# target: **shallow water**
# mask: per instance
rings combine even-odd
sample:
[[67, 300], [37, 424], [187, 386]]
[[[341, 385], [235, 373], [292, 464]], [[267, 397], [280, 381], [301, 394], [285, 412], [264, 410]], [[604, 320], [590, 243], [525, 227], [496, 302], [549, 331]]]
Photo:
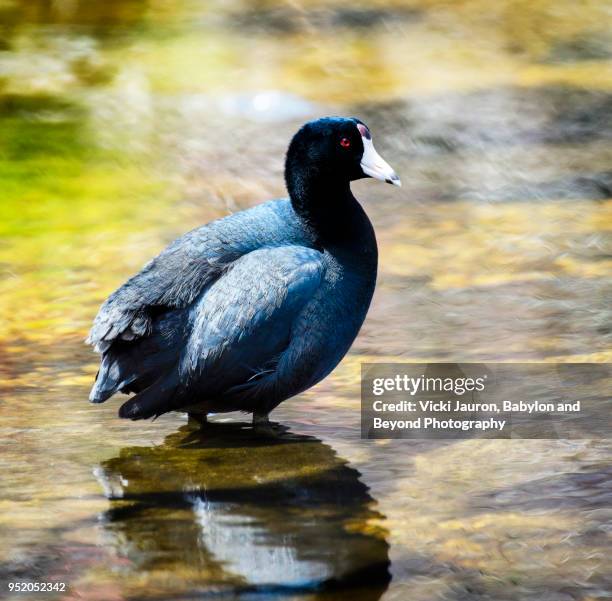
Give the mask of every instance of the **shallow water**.
[[[607, 598], [612, 587], [609, 561], [610, 445], [603, 441], [363, 441], [359, 439], [359, 371], [362, 361], [610, 361], [612, 68], [608, 6], [601, 2], [388, 2], [347, 5], [329, 0], [299, 4], [133, 0], [103, 3], [31, 0], [0, 4], [0, 433], [0, 598], [8, 581], [63, 581], [69, 585], [63, 599], [186, 599], [209, 595], [233, 598], [402, 599], [586, 600]], [[350, 354], [327, 381], [281, 406], [273, 416], [291, 429], [278, 441], [255, 440], [247, 427], [218, 425], [203, 435], [188, 429], [181, 415], [165, 416], [152, 423], [126, 423], [115, 418], [117, 403], [91, 407], [86, 401], [97, 359], [82, 342], [100, 301], [179, 232], [282, 193], [282, 160], [288, 137], [303, 120], [326, 113], [358, 115], [372, 128], [378, 150], [402, 175], [402, 190], [364, 180], [353, 185], [376, 227], [380, 249], [380, 279], [368, 319]]]

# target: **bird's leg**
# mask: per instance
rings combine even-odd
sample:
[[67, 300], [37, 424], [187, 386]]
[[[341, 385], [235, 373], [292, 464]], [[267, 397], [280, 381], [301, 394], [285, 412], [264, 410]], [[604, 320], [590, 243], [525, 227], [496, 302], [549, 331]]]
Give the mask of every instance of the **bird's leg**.
[[258, 434], [271, 438], [278, 438], [288, 430], [288, 428], [278, 423], [270, 422], [269, 417], [269, 413], [259, 412], [253, 412], [253, 430]]
[[267, 438], [274, 438], [278, 436], [278, 432], [276, 432], [272, 423], [270, 422], [268, 413], [258, 412], [254, 412], [252, 421], [253, 427], [254, 432], [258, 435]]
[[258, 412], [254, 412], [253, 415], [253, 421], [252, 419], [253, 428], [264, 427], [270, 427], [269, 413]]
[[207, 413], [188, 412], [188, 425], [193, 425], [201, 429], [205, 428], [208, 423], [207, 418]]

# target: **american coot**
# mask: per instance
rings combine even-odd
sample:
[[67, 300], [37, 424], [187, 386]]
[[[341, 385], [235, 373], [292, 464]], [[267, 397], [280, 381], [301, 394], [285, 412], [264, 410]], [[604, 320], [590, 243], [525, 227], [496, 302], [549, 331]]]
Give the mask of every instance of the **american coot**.
[[389, 165], [376, 153], [368, 128], [357, 118], [326, 117], [306, 123], [292, 139], [286, 155], [285, 177], [290, 199], [271, 201], [207, 224], [180, 237], [116, 291], [103, 303], [87, 339], [103, 357], [89, 400], [100, 404], [118, 391], [137, 393], [121, 406], [118, 416], [133, 419], [149, 418], [174, 410], [185, 411], [202, 423], [208, 413], [239, 411], [253, 413], [253, 424], [267, 427], [268, 415], [279, 403], [313, 386], [329, 374], [345, 355], [362, 325], [374, 291], [377, 269], [377, 244], [371, 223], [350, 189], [350, 181], [370, 176], [399, 186], [401, 181]]

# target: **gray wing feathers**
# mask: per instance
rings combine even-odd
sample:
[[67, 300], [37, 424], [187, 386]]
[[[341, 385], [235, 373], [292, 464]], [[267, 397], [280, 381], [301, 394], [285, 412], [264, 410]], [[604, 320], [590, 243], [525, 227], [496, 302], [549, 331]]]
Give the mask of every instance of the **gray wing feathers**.
[[314, 249], [297, 246], [259, 249], [241, 258], [194, 303], [195, 316], [193, 329], [181, 361], [181, 380], [193, 380], [204, 374], [208, 390], [223, 390], [245, 380], [245, 376], [258, 374], [287, 347], [294, 322], [319, 288], [324, 272], [323, 255]]
[[[289, 343], [293, 325], [300, 317], [305, 307], [319, 289], [324, 273], [323, 255], [316, 250], [297, 246], [258, 249], [239, 259], [190, 306], [192, 328], [187, 343], [175, 368], [164, 374], [152, 385], [127, 401], [120, 409], [120, 416], [135, 419], [147, 418], [183, 407], [194, 402], [225, 398], [225, 392], [242, 384], [264, 380], [274, 368], [276, 362]], [[241, 395], [234, 396], [231, 405], [225, 405], [227, 410], [242, 409]]]
[[99, 351], [105, 351], [115, 339], [132, 340], [146, 335], [151, 331], [152, 315], [156, 308], [185, 308], [193, 302], [206, 286], [219, 277], [230, 264], [238, 258], [262, 246], [280, 244], [288, 238], [300, 238], [299, 229], [294, 226], [290, 204], [285, 200], [269, 202], [216, 221], [188, 233], [178, 239], [109, 297], [102, 306], [94, 321], [87, 341]]

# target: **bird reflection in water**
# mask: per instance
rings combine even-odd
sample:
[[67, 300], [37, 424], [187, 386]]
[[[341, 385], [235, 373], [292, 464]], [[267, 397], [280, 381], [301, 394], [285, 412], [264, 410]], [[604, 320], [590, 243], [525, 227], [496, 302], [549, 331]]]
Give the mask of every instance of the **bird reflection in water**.
[[326, 598], [345, 597], [367, 601], [379, 599], [390, 581], [388, 549], [384, 530], [378, 525], [384, 517], [373, 508], [375, 502], [359, 478], [360, 473], [346, 464], [331, 447], [312, 437], [285, 432], [271, 439], [258, 436], [245, 424], [211, 424], [203, 431], [193, 431], [187, 426], [167, 437], [161, 446], [124, 448], [119, 456], [102, 463], [95, 472], [112, 505], [103, 516], [110, 543], [129, 564], [128, 571], [149, 582], [153, 591], [165, 583], [175, 591], [178, 580], [185, 593], [229, 593], [239, 597], [262, 593], [286, 595], [321, 595]]

